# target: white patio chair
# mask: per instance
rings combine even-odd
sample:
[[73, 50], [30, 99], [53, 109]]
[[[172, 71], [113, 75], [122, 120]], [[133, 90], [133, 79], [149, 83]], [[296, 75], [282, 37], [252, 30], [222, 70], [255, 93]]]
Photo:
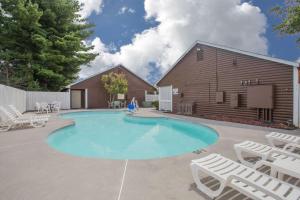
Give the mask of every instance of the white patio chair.
[[42, 112], [40, 103], [36, 102], [35, 107], [37, 111], [37, 113], [41, 113]]
[[23, 114], [13, 105], [9, 105], [9, 108], [12, 110], [16, 117], [21, 118], [31, 118], [29, 117], [42, 118], [46, 120], [44, 121], [48, 121], [50, 116], [48, 115], [33, 115], [35, 116], [31, 115], [27, 115], [27, 116]]
[[291, 143], [300, 144], [300, 137], [298, 136], [291, 135], [277, 132], [272, 132], [268, 134], [267, 133], [266, 138], [268, 142], [271, 146], [275, 146], [275, 142], [280, 142], [285, 144], [287, 143]]
[[43, 102], [41, 103], [40, 104], [40, 109], [42, 113], [45, 112], [48, 114], [50, 111], [50, 109], [48, 103]]
[[61, 108], [61, 102], [55, 101], [51, 103], [53, 104], [53, 110], [57, 112], [59, 112]]
[[259, 157], [263, 160], [268, 160], [273, 161], [277, 159], [300, 159], [300, 155], [291, 152], [289, 146], [290, 148], [290, 144], [285, 147], [285, 148], [281, 149], [276, 147], [272, 147], [267, 145], [258, 143], [251, 141], [244, 141], [244, 142], [237, 144], [234, 145], [234, 149], [237, 156], [241, 163], [249, 167], [253, 167], [257, 163], [252, 163], [248, 161], [243, 157], [243, 153], [247, 153], [249, 155]]
[[[192, 160], [190, 165], [191, 167], [193, 178], [197, 186], [197, 188], [211, 198], [215, 198], [222, 193], [226, 186], [228, 186], [255, 200], [293, 200], [300, 199], [300, 189], [290, 184], [260, 172], [224, 157], [218, 154], [211, 154], [207, 156], [196, 160]], [[212, 177], [220, 182], [219, 189], [213, 190], [200, 181], [204, 175]]]
[[45, 126], [46, 122], [45, 119], [39, 118], [32, 118], [34, 117], [28, 118], [16, 118], [13, 114], [8, 111], [2, 106], [0, 106], [0, 111], [5, 114], [8, 119], [6, 123], [9, 124], [9, 128], [6, 130], [10, 130], [8, 129], [19, 126], [21, 127], [26, 126], [30, 126], [36, 128], [40, 127]]

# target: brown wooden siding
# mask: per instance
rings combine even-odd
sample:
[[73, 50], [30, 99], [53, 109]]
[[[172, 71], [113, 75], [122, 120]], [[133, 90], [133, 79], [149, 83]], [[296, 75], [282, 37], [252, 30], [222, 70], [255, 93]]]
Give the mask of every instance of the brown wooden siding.
[[[278, 63], [233, 52], [209, 46], [201, 45], [203, 52], [203, 60], [197, 61], [197, 56], [196, 47], [192, 48], [190, 52], [179, 61], [175, 67], [157, 84], [160, 86], [173, 85], [173, 88], [179, 88], [179, 93], [183, 92], [184, 96], [177, 95], [173, 95], [173, 112], [176, 113], [177, 111], [176, 107], [179, 102], [195, 102], [195, 115], [202, 116], [218, 115], [253, 120], [257, 118], [257, 109], [251, 109], [247, 108], [247, 86], [242, 86], [240, 81], [251, 80], [253, 86], [257, 78], [260, 80], [260, 84], [270, 85], [274, 85], [274, 99], [273, 122], [285, 122], [292, 119], [293, 115], [293, 67]], [[230, 108], [230, 97], [232, 93], [238, 93], [240, 98], [240, 106], [237, 108]], [[216, 91], [224, 91], [224, 103], [216, 103]], [[233, 65], [233, 59], [237, 59], [237, 65]]]
[[128, 82], [127, 102], [131, 100], [135, 96], [138, 101], [138, 102], [140, 106], [143, 100], [144, 102], [145, 94], [145, 90], [149, 91], [153, 91], [155, 88], [147, 83], [143, 80], [132, 73], [124, 67], [122, 66], [118, 66], [95, 76], [78, 83], [71, 86], [71, 90], [74, 89], [88, 89], [88, 108], [107, 108], [108, 104], [109, 96], [104, 87], [101, 81], [101, 76], [105, 74], [107, 74], [111, 72], [120, 73], [124, 73]]

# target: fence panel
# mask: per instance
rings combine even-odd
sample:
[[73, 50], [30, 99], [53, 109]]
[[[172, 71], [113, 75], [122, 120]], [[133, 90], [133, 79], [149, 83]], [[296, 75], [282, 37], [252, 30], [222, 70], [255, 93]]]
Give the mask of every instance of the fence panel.
[[35, 106], [36, 102], [42, 102], [51, 103], [54, 101], [62, 102], [61, 103], [61, 109], [70, 109], [70, 93], [68, 92], [44, 92], [28, 91], [26, 95], [26, 107], [27, 111], [30, 111], [35, 110]]
[[147, 94], [146, 92], [145, 97], [145, 101], [147, 102], [151, 102], [158, 101], [158, 94]]
[[[11, 104], [16, 106], [16, 108], [22, 112], [25, 112], [26, 110], [26, 92], [22, 90], [0, 84], [0, 106], [5, 106], [3, 107], [7, 108], [7, 106]], [[0, 111], [0, 122], [1, 120], [5, 120], [7, 119], [4, 114]]]

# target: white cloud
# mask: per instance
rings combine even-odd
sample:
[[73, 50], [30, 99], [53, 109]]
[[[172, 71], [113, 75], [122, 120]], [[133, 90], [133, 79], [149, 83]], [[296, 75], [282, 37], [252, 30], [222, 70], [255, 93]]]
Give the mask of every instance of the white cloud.
[[300, 57], [295, 61], [298, 62], [300, 65]]
[[128, 8], [127, 6], [123, 6], [123, 8], [122, 6], [118, 12], [119, 16], [120, 15], [127, 13], [134, 14], [136, 11], [132, 8]]
[[103, 0], [79, 0], [79, 3], [85, 4], [84, 5], [81, 11], [79, 12], [83, 18], [86, 18], [89, 17], [94, 11], [97, 15], [98, 14], [102, 12]]
[[155, 63], [161, 72], [165, 72], [181, 55], [191, 44], [198, 40], [221, 44], [245, 50], [266, 54], [268, 49], [267, 46], [267, 41], [264, 36], [267, 24], [265, 15], [261, 13], [259, 8], [241, 0], [164, 0], [145, 0], [146, 20], [154, 20], [158, 22], [158, 26], [134, 35], [131, 43], [120, 47], [120, 51], [110, 54], [108, 48], [101, 42], [100, 38], [96, 38], [93, 43], [100, 54], [92, 64], [91, 68], [85, 69], [81, 72], [81, 76], [86, 76], [102, 70], [107, 67], [121, 63], [144, 78], [149, 75], [149, 63]]

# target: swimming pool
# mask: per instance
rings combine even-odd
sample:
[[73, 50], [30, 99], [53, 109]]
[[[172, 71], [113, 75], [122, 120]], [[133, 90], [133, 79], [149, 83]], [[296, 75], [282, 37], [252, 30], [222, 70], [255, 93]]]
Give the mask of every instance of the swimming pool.
[[49, 135], [46, 142], [52, 147], [59, 151], [78, 156], [112, 159], [149, 159], [160, 158], [179, 155], [201, 149], [211, 144], [215, 143], [218, 137], [217, 133], [213, 130], [205, 126], [167, 118], [144, 118], [128, 116], [125, 112], [118, 112], [102, 111], [98, 112], [90, 111], [85, 112], [77, 112], [60, 115], [63, 118], [75, 120], [75, 125], [69, 126], [58, 130]]

